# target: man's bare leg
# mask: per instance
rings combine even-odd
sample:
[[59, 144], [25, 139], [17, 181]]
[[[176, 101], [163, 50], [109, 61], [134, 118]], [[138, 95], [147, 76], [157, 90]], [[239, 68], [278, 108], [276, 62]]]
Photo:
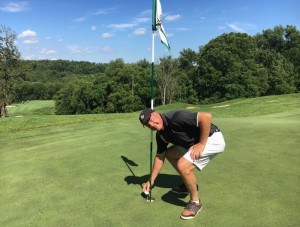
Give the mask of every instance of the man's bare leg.
[[190, 194], [190, 199], [193, 201], [199, 201], [199, 198], [197, 188], [197, 181], [194, 171], [193, 173], [193, 169], [196, 167], [193, 164], [183, 157], [178, 160], [177, 165], [178, 170]]

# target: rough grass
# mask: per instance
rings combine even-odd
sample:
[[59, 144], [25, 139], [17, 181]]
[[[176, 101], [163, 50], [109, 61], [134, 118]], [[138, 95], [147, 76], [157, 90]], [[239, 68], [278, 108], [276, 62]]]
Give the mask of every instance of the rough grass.
[[[212, 112], [216, 123], [222, 128], [226, 141], [226, 150], [222, 155], [218, 156], [201, 172], [196, 173], [200, 187], [199, 191], [204, 207], [198, 217], [190, 221], [181, 221], [179, 215], [189, 198], [176, 197], [169, 192], [169, 188], [180, 183], [180, 179], [167, 161], [156, 183], [153, 191], [154, 203], [147, 203], [140, 195], [142, 183], [149, 177], [149, 147], [150, 133], [148, 129], [141, 127], [137, 119], [139, 113], [68, 116], [53, 116], [53, 102], [30, 101], [24, 104], [17, 104], [9, 109], [11, 117], [0, 120], [0, 226], [180, 226], [298, 226], [300, 219], [298, 214], [300, 209], [299, 168], [299, 159], [300, 95], [291, 95], [239, 100], [213, 105], [197, 106], [178, 104], [156, 108], [162, 112], [177, 108], [194, 111], [203, 110]], [[44, 115], [41, 110], [50, 111]]]

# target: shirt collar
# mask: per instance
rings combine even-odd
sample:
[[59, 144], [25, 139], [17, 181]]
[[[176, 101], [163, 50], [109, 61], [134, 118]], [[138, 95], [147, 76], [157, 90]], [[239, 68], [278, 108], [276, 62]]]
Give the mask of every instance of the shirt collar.
[[163, 121], [164, 127], [164, 128], [168, 127], [168, 122], [165, 115], [163, 114], [161, 114], [161, 117]]

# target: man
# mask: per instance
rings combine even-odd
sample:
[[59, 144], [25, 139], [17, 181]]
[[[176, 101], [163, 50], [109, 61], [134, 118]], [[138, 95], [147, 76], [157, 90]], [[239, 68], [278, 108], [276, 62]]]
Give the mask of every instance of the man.
[[[181, 194], [185, 193], [190, 195], [190, 200], [180, 216], [183, 219], [192, 219], [199, 213], [202, 208], [202, 205], [198, 195], [197, 180], [193, 170], [195, 167], [201, 171], [209, 162], [214, 156], [224, 151], [225, 146], [225, 142], [222, 134], [218, 127], [211, 123], [212, 115], [206, 112], [196, 112], [192, 113], [184, 110], [177, 110], [162, 114], [154, 111], [150, 108], [146, 108], [140, 114], [139, 119], [143, 126], [147, 126], [151, 130], [156, 131], [157, 153], [154, 160], [151, 179], [145, 183], [143, 187], [143, 191], [150, 191], [150, 180], [151, 180], [151, 185], [154, 185], [155, 180], [163, 166], [165, 158], [167, 159], [182, 177], [184, 184], [173, 188], [172, 192]], [[173, 144], [168, 147], [169, 143]]]

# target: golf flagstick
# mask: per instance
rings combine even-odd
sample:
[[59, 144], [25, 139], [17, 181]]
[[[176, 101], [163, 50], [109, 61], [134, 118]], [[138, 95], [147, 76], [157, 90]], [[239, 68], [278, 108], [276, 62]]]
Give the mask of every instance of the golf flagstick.
[[[152, 52], [151, 77], [151, 108], [153, 111], [154, 107], [154, 100], [153, 102], [154, 96], [154, 43], [155, 45], [154, 38], [154, 34], [156, 30], [156, 0], [153, 0], [153, 4], [152, 21]], [[152, 199], [152, 169], [153, 143], [153, 132], [151, 129], [150, 136], [150, 191], [149, 196], [150, 202]]]
[[[170, 46], [167, 40], [166, 35], [164, 28], [162, 24], [162, 9], [161, 5], [160, 0], [152, 0], [152, 62], [151, 69], [152, 73], [151, 78], [151, 108], [153, 111], [154, 107], [154, 100], [153, 102], [154, 96], [154, 72], [155, 74], [154, 67], [154, 34], [157, 29], [161, 40], [161, 43], [165, 45], [170, 53]], [[153, 150], [152, 152], [153, 144], [153, 132], [151, 129], [150, 149], [150, 191], [149, 195], [150, 203], [152, 200], [152, 156]]]

